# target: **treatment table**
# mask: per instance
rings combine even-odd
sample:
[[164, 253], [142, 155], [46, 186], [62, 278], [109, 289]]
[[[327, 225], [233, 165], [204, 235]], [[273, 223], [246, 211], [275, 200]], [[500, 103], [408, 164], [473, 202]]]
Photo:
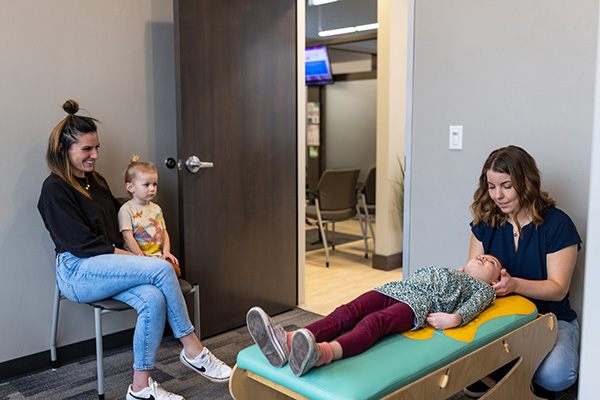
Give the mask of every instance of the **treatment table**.
[[537, 399], [530, 390], [530, 384], [533, 374], [555, 343], [557, 334], [557, 321], [553, 314], [538, 315], [535, 305], [521, 296], [513, 295], [499, 298], [474, 320], [462, 327], [439, 331], [429, 327], [383, 338], [363, 354], [312, 369], [300, 378], [296, 377], [287, 365], [280, 369], [272, 367], [255, 344], [239, 352], [229, 385], [230, 393], [236, 400], [273, 400], [296, 399], [329, 400], [414, 399], [446, 399], [502, 366], [517, 360], [511, 370], [481, 399]]

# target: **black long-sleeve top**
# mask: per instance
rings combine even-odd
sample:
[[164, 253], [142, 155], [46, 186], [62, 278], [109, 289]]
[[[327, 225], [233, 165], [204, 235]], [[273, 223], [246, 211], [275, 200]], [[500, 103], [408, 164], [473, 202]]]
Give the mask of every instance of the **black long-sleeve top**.
[[108, 191], [99, 186], [91, 176], [86, 179], [80, 180], [84, 187], [89, 184], [89, 190], [92, 200], [86, 197], [61, 178], [55, 174], [51, 174], [44, 181], [38, 203], [38, 209], [46, 227], [55, 245], [55, 250], [57, 254], [67, 251], [78, 257], [83, 258], [103, 254], [114, 253], [114, 246], [122, 248], [123, 240], [119, 231], [117, 215], [118, 202], [109, 190]]

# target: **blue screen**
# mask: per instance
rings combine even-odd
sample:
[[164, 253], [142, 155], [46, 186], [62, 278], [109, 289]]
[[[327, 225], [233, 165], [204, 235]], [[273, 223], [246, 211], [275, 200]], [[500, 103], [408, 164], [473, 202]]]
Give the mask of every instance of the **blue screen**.
[[323, 46], [306, 48], [305, 55], [305, 65], [306, 85], [317, 85], [333, 83], [333, 79], [327, 48]]

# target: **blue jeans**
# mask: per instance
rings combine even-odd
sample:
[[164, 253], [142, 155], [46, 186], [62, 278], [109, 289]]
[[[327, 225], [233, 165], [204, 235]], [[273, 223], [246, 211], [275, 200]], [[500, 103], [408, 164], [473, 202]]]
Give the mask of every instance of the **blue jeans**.
[[556, 342], [552, 350], [543, 361], [534, 375], [533, 381], [537, 384], [551, 391], [561, 391], [566, 389], [572, 385], [576, 381], [578, 374], [578, 357], [579, 335], [579, 326], [577, 320], [569, 321], [558, 320], [558, 334]]
[[177, 277], [172, 266], [166, 260], [150, 257], [108, 254], [85, 258], [79, 258], [68, 252], [58, 254], [56, 266], [57, 270], [57, 283], [63, 295], [74, 302], [85, 303], [112, 297], [133, 307], [139, 313], [133, 339], [134, 363], [132, 367], [136, 370], [149, 370], [153, 368], [156, 354], [161, 342], [166, 319], [168, 320], [175, 337], [179, 338], [193, 332], [194, 328], [191, 323]]

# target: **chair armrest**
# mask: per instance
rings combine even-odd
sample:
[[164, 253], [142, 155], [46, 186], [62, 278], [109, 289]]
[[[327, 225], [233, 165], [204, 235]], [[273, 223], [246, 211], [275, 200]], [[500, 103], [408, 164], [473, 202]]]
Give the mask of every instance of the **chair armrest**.
[[307, 190], [306, 192], [307, 194], [308, 200], [317, 199], [319, 199], [319, 193], [316, 191]]

